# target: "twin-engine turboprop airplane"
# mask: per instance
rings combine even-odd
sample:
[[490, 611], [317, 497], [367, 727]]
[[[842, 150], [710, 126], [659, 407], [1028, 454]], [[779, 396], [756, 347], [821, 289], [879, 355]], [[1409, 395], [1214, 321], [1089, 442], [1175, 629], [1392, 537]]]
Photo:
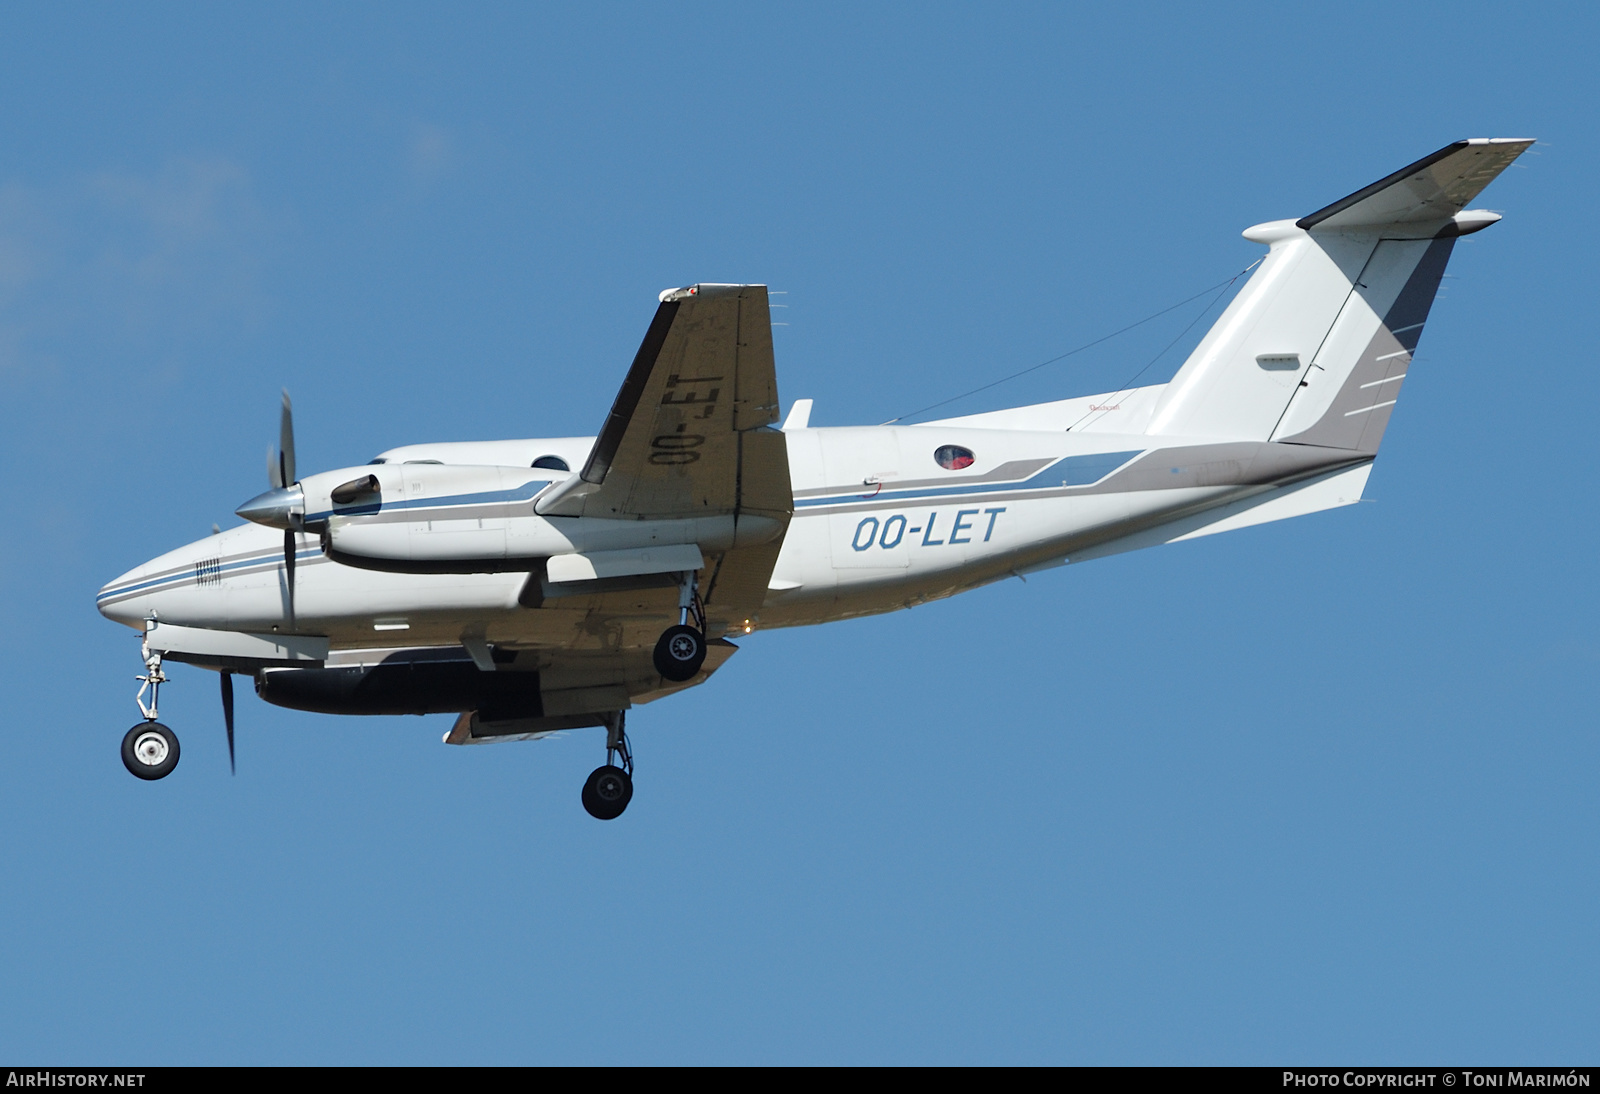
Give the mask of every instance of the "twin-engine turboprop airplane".
[[1500, 218], [1465, 206], [1532, 141], [1461, 140], [1313, 214], [1249, 227], [1244, 237], [1270, 247], [1263, 263], [1169, 383], [903, 427], [808, 428], [810, 400], [797, 401], [781, 428], [766, 288], [707, 284], [666, 291], [598, 437], [414, 445], [385, 452], [367, 465], [297, 477], [288, 396], [269, 490], [237, 509], [248, 522], [154, 559], [106, 585], [97, 601], [103, 615], [141, 631], [146, 670], [137, 700], [145, 717], [123, 739], [124, 765], [145, 780], [166, 777], [180, 758], [177, 737], [156, 718], [166, 659], [219, 671], [232, 762], [234, 672], [252, 676], [260, 698], [289, 708], [339, 714], [458, 714], [447, 744], [535, 739], [571, 727], [605, 726], [607, 757], [583, 786], [583, 805], [602, 820], [619, 816], [633, 795], [625, 711], [704, 681], [736, 652], [728, 636], [896, 610], [1036, 570], [1327, 509], [1359, 501], [1455, 240]]

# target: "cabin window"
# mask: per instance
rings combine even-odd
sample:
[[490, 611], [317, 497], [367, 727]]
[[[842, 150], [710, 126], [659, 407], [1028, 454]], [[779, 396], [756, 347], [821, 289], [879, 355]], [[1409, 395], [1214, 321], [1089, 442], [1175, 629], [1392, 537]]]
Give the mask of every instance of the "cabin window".
[[531, 465], [534, 468], [554, 470], [565, 472], [570, 471], [568, 463], [559, 456], [551, 455], [545, 455], [536, 459]]
[[971, 450], [961, 446], [953, 445], [944, 445], [936, 449], [934, 457], [939, 466], [948, 470], [960, 470], [971, 466], [975, 461], [975, 457]]

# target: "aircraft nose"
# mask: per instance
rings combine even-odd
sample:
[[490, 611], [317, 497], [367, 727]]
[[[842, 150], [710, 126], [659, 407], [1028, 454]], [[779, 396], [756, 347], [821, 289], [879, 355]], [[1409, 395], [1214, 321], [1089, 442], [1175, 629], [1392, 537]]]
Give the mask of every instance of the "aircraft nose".
[[97, 608], [107, 619], [141, 629], [149, 611], [145, 596], [141, 595], [142, 588], [146, 583], [148, 564], [129, 571], [108, 583], [97, 594]]

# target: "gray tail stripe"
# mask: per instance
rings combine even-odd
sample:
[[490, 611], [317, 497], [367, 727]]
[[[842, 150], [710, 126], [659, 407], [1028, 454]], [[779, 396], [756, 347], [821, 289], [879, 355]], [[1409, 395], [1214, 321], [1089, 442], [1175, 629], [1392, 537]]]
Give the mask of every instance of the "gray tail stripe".
[[1384, 318], [1384, 324], [1408, 352], [1414, 352], [1429, 314], [1455, 243], [1455, 237], [1433, 239], [1399, 295]]

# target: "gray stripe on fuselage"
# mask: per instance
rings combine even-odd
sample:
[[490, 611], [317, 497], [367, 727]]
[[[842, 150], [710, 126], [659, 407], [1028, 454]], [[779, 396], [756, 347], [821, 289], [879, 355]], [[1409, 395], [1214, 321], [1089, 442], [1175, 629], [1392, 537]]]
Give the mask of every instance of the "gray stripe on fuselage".
[[1107, 478], [1093, 485], [1044, 487], [1028, 490], [978, 491], [953, 497], [865, 499], [803, 509], [797, 515], [868, 511], [992, 501], [1085, 496], [1202, 487], [1278, 485], [1344, 465], [1364, 462], [1367, 457], [1344, 450], [1298, 444], [1292, 445], [1270, 442], [1231, 442], [1150, 450]]
[[[901, 481], [897, 480], [874, 484], [892, 490], [945, 487], [956, 487], [989, 483], [1023, 481], [1062, 457], [1052, 456], [1041, 458], [1009, 461], [983, 474], [974, 476], [959, 476]], [[833, 486], [793, 491], [795, 499], [834, 496], [860, 492], [860, 485], [853, 484], [845, 486]]]

